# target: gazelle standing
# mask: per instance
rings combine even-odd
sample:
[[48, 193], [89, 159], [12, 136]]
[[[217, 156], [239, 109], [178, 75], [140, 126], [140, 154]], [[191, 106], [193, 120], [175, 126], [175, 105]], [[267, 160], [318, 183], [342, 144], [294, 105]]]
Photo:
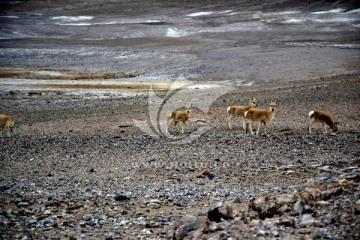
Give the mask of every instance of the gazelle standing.
[[234, 118], [238, 117], [242, 119], [243, 123], [243, 128], [246, 129], [246, 126], [244, 113], [250, 109], [251, 108], [255, 108], [257, 105], [257, 100], [255, 97], [251, 97], [249, 100], [249, 105], [247, 106], [229, 106], [227, 109], [228, 115], [229, 115], [226, 123], [230, 130], [231, 128], [232, 130], [231, 124], [231, 120]]
[[261, 124], [262, 123], [264, 124], [265, 134], [266, 132], [266, 122], [267, 122], [273, 119], [275, 113], [275, 109], [277, 106], [277, 101], [271, 101], [270, 103], [270, 107], [269, 109], [251, 108], [243, 114], [249, 120], [249, 124], [248, 126], [252, 135], [254, 135], [253, 131], [252, 130], [252, 124], [254, 121], [258, 121], [259, 123], [257, 131], [256, 135], [257, 134], [258, 135], [260, 130]]
[[13, 130], [14, 126], [14, 122], [9, 116], [4, 114], [0, 114], [0, 129], [4, 135], [6, 131], [7, 136], [10, 136], [10, 134]]
[[[185, 104], [186, 111], [174, 111], [172, 112], [166, 129], [166, 133], [168, 133], [169, 126], [173, 123], [175, 129], [182, 133], [184, 133], [184, 126], [188, 120], [192, 108], [192, 104], [187, 104], [186, 106]], [[181, 130], [178, 129], [177, 126], [178, 123], [181, 123]]]
[[324, 133], [327, 133], [327, 126], [329, 126], [329, 127], [334, 133], [337, 132], [337, 125], [339, 124], [338, 122], [334, 122], [329, 114], [323, 111], [310, 111], [309, 114], [310, 120], [308, 126], [308, 130], [310, 134], [311, 132], [311, 128], [313, 123], [320, 123], [323, 125], [324, 129]]

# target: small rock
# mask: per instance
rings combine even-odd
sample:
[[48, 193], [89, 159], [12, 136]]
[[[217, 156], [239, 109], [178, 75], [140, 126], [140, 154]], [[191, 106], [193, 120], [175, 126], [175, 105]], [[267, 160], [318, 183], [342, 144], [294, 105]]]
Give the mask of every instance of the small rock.
[[315, 222], [315, 218], [311, 215], [313, 214], [306, 214], [302, 215], [302, 216], [300, 220], [300, 226], [305, 227], [307, 227], [313, 225]]
[[281, 206], [277, 211], [280, 213], [282, 213], [290, 211], [292, 209], [286, 204], [285, 204]]
[[222, 212], [219, 210], [223, 210], [222, 204], [215, 206], [210, 209], [207, 214], [208, 218], [211, 221], [220, 222], [223, 220], [221, 219], [226, 220], [233, 219], [233, 210], [230, 206], [226, 206], [225, 209], [225, 213], [224, 211]]
[[116, 195], [114, 199], [117, 201], [126, 201], [130, 200], [130, 198], [124, 195], [117, 195], [117, 197]]
[[215, 177], [213, 173], [212, 174], [209, 170], [205, 170], [202, 174], [204, 176], [206, 176], [211, 180]]
[[311, 230], [307, 228], [299, 228], [298, 230], [297, 228], [297, 233], [300, 234], [307, 234], [311, 233]]
[[319, 200], [321, 201], [318, 201], [314, 204], [320, 207], [325, 207], [331, 205], [331, 203], [327, 201]]
[[36, 218], [32, 218], [28, 220], [28, 223], [31, 224], [36, 224], [38, 220]]
[[52, 213], [50, 209], [46, 209], [48, 210], [45, 210], [43, 214], [50, 215]]
[[305, 213], [305, 206], [304, 202], [303, 202], [300, 200], [298, 200], [294, 205], [293, 207], [293, 211], [297, 213], [297, 214], [301, 214]]
[[131, 222], [128, 220], [122, 220], [120, 223], [121, 226], [125, 226]]
[[295, 221], [293, 219], [287, 218], [281, 218], [279, 222], [279, 225], [287, 226], [291, 226], [291, 227], [295, 226]]
[[205, 227], [206, 222], [204, 218], [199, 218], [194, 216], [188, 215], [184, 217], [177, 223], [175, 227], [175, 231], [173, 235], [173, 239], [178, 240], [183, 239], [188, 236], [194, 231], [198, 229], [204, 229]]
[[258, 232], [260, 235], [265, 236], [266, 235], [266, 231], [265, 231], [261, 229], [259, 229]]
[[25, 202], [19, 202], [17, 205], [20, 207], [25, 207], [31, 205], [29, 203], [24, 201]]
[[82, 214], [77, 214], [76, 216], [76, 220], [78, 220], [79, 221], [84, 219], [84, 215]]
[[271, 234], [275, 237], [279, 237], [279, 231], [278, 231], [275, 230], [271, 232]]

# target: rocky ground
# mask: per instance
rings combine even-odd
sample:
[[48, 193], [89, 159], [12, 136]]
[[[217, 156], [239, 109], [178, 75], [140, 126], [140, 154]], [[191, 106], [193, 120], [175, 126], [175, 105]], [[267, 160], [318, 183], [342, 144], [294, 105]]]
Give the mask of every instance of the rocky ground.
[[[295, 1], [290, 0], [236, 1], [99, 1], [88, 1], [3, 1], [0, 7], [0, 112], [10, 115], [15, 121], [15, 131], [10, 137], [0, 136], [0, 239], [282, 239], [359, 239], [360, 226], [359, 217], [360, 104], [359, 43], [359, 5], [353, 1]], [[231, 105], [246, 104], [253, 95], [259, 100], [259, 107], [267, 108], [270, 100], [278, 101], [275, 117], [268, 125], [268, 133], [252, 136], [245, 133], [239, 120], [234, 122], [232, 131], [226, 127], [226, 108]], [[170, 131], [170, 135], [164, 134], [165, 114], [190, 102], [194, 108], [183, 135]], [[307, 132], [308, 112], [316, 109], [327, 111], [340, 125], [338, 134], [323, 134], [321, 126], [315, 126], [312, 135]], [[189, 82], [190, 89], [166, 92], [171, 81], [176, 87]], [[153, 83], [156, 95], [146, 94]]]
[[[195, 109], [186, 130], [186, 136], [205, 123], [212, 128], [189, 143], [179, 143], [165, 137], [155, 138], [146, 135], [135, 126], [132, 119], [147, 119], [146, 97], [98, 99], [86, 99], [44, 91], [37, 94], [26, 92], [2, 93], [3, 104], [12, 105], [17, 125], [16, 132], [10, 137], [1, 138], [1, 234], [2, 239], [60, 238], [157, 239], [181, 239], [185, 237], [222, 239], [229, 237], [296, 239], [328, 238], [333, 239], [357, 239], [359, 230], [359, 106], [359, 75], [353, 74], [299, 82], [263, 84], [246, 87], [225, 95], [215, 101], [207, 114]], [[268, 100], [277, 98], [278, 106], [275, 119], [269, 123], [268, 133], [257, 136], [246, 135], [239, 121], [235, 122], [233, 131], [225, 127], [226, 107], [238, 102], [245, 103], [250, 96], [257, 96], [261, 106], [266, 107]], [[306, 132], [308, 111], [313, 109], [327, 110], [341, 125], [338, 135], [323, 134], [320, 126], [316, 126], [312, 135]], [[226, 214], [225, 205], [232, 211]]]

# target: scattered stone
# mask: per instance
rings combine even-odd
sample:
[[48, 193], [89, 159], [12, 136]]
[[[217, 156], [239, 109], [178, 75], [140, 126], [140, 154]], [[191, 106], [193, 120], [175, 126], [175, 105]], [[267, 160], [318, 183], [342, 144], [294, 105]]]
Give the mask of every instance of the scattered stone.
[[[239, 214], [240, 217], [229, 217], [222, 204], [218, 204], [210, 209], [207, 214], [207, 218], [202, 217], [188, 216], [184, 219], [180, 220], [181, 232], [177, 227], [174, 233], [175, 239], [182, 239], [185, 237], [191, 238], [193, 235], [200, 239], [220, 239], [223, 233], [229, 238], [238, 236], [239, 232], [231, 233], [231, 230], [242, 224], [243, 229], [248, 225], [247, 232], [252, 232], [252, 239], [271, 236], [282, 239], [286, 239], [309, 238], [313, 238], [317, 235], [327, 238], [333, 234], [333, 228], [336, 226], [347, 231], [344, 236], [348, 236], [352, 239], [358, 236], [353, 230], [353, 226], [359, 227], [356, 214], [359, 214], [360, 204], [359, 195], [359, 189], [348, 188], [349, 183], [342, 186], [347, 190], [343, 190], [339, 185], [338, 178], [342, 173], [341, 171], [322, 171], [318, 175], [296, 190], [295, 194], [290, 194], [274, 196], [261, 196], [248, 202], [248, 208], [244, 208]], [[353, 198], [357, 198], [352, 202], [347, 199]], [[341, 208], [343, 213], [338, 215]], [[284, 233], [284, 227], [287, 229]], [[358, 181], [355, 177], [354, 181]], [[318, 229], [322, 229], [320, 233]]]
[[47, 203], [46, 202], [45, 207], [60, 207], [61, 205], [61, 203], [59, 202], [49, 202], [51, 203]]
[[30, 203], [26, 202], [19, 202], [17, 205], [20, 207], [26, 207], [30, 205]]
[[303, 227], [307, 227], [315, 223], [316, 220], [315, 219], [312, 215], [313, 214], [305, 214], [301, 216], [300, 222], [300, 226]]
[[207, 176], [211, 181], [215, 176], [214, 174], [207, 170], [205, 170], [202, 174], [203, 176]]
[[84, 205], [73, 205], [75, 206], [68, 207], [67, 210], [70, 211], [76, 210], [84, 207]]
[[11, 185], [7, 184], [3, 184], [5, 185], [0, 185], [0, 191], [6, 191], [10, 189], [11, 189]]
[[225, 209], [222, 205], [222, 204], [213, 207], [208, 211], [207, 216], [210, 221], [221, 222], [222, 220], [226, 220], [233, 219], [234, 217], [233, 208], [227, 205], [226, 204]]
[[117, 201], [126, 201], [130, 200], [130, 198], [124, 195], [117, 195], [117, 197], [116, 195], [114, 199]]

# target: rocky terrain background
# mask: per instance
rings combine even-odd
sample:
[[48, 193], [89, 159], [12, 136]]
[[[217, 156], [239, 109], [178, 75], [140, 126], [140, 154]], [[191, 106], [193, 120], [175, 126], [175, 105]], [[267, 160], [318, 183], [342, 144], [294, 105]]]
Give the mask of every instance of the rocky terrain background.
[[[183, 1], [176, 3], [165, 1], [127, 1], [62, 1], [56, 4], [40, 1], [11, 1], [1, 5], [2, 21], [0, 56], [1, 63], [0, 112], [8, 114], [15, 120], [16, 127], [10, 138], [4, 135], [0, 139], [0, 235], [2, 239], [255, 239], [359, 239], [359, 199], [360, 87], [358, 35], [355, 27], [335, 21], [325, 24], [308, 22], [298, 25], [284, 26], [282, 17], [272, 15], [274, 11], [304, 11], [298, 14], [308, 16], [314, 11], [327, 11], [339, 8], [345, 9], [328, 15], [337, 19], [358, 6], [354, 1], [285, 1], [274, 1], [233, 1]], [[149, 111], [154, 103], [148, 100], [147, 89], [154, 79], [186, 80], [196, 84], [214, 83], [233, 88], [216, 99], [219, 89], [214, 88], [205, 94], [203, 88], [195, 88], [180, 102], [211, 103], [207, 112], [196, 103], [185, 130], [185, 138], [203, 126], [209, 129], [203, 134], [183, 143], [165, 136], [150, 136], [142, 131], [134, 120], [150, 121]], [[120, 37], [109, 39], [115, 32], [103, 26], [99, 28], [86, 25], [73, 32], [73, 28], [66, 25], [59, 30], [55, 26], [30, 28], [39, 22], [45, 26], [53, 16], [87, 16], [134, 19], [141, 22], [124, 23], [145, 31], [147, 26], [177, 26], [176, 17], [203, 11], [223, 11], [229, 9], [251, 11], [249, 15], [238, 14], [234, 17], [209, 16], [187, 22], [196, 29], [228, 27], [229, 20], [243, 24], [259, 14], [254, 27], [265, 21], [266, 31], [210, 32], [175, 38], [146, 36], [126, 39]], [[275, 117], [268, 125], [268, 133], [252, 136], [245, 133], [239, 120], [234, 122], [232, 131], [226, 127], [226, 108], [231, 105], [246, 104], [252, 95], [259, 99], [259, 107], [267, 108], [270, 100], [278, 100]], [[338, 134], [323, 134], [321, 126], [315, 126], [312, 135], [307, 132], [308, 112], [316, 109], [327, 111], [340, 125]], [[175, 17], [164, 22], [141, 24], [158, 15]], [[158, 97], [166, 97], [166, 87], [160, 87], [156, 93]], [[103, 39], [87, 39], [98, 35], [107, 36]], [[172, 137], [183, 137], [171, 130]], [[359, 24], [356, 18], [350, 25]], [[107, 88], [100, 88], [104, 80]], [[19, 16], [20, 25], [14, 16]]]
[[[51, 93], [45, 91], [41, 96], [1, 93], [5, 102], [12, 102], [18, 108], [16, 132], [10, 137], [1, 137], [1, 226], [3, 239], [59, 238], [158, 239], [171, 239], [174, 233], [176, 238], [221, 238], [232, 237], [296, 239], [310, 238], [357, 239], [359, 230], [359, 92], [359, 75], [346, 75], [289, 85], [255, 86], [240, 93], [229, 93], [216, 101], [207, 115], [195, 109], [186, 129], [187, 135], [199, 127], [198, 119], [204, 119], [213, 128], [189, 143], [180, 144], [165, 138], [153, 138], [140, 131], [132, 122], [133, 117], [146, 119], [147, 112], [146, 101], [140, 98], [86, 100], [59, 96], [55, 99]], [[279, 101], [275, 119], [269, 123], [268, 133], [257, 136], [246, 135], [240, 121], [236, 121], [232, 131], [225, 127], [226, 107], [238, 99], [243, 103], [252, 95], [259, 96], [260, 104], [265, 107], [267, 100], [275, 98]], [[338, 134], [323, 134], [321, 126], [314, 126], [314, 134], [307, 133], [307, 111], [318, 108], [326, 110], [342, 124]], [[215, 209], [215, 220], [206, 216]], [[225, 205], [232, 209], [231, 215], [227, 215]], [[27, 109], [26, 113], [21, 113], [25, 105]], [[67, 106], [58, 106], [65, 101]]]

